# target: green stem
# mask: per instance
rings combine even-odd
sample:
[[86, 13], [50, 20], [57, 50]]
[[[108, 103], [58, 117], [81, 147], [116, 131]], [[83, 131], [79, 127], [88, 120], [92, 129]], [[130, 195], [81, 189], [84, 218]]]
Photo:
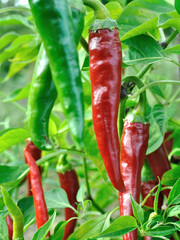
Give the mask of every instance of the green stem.
[[177, 232], [176, 232], [172, 234], [174, 239], [175, 240], [180, 240], [179, 236]]
[[180, 88], [178, 89], [177, 90], [174, 94], [169, 101], [169, 103], [171, 103], [175, 101], [180, 92]]
[[[135, 113], [138, 115], [145, 116], [146, 112], [146, 93], [143, 91], [142, 91], [139, 97], [139, 103]], [[141, 80], [137, 77], [133, 76], [128, 76], [130, 77], [125, 78], [123, 81], [127, 83], [133, 82], [138, 86], [139, 90], [138, 93], [143, 87], [144, 89], [144, 85]]]
[[91, 199], [92, 204], [94, 207], [95, 208], [100, 212], [103, 214], [106, 212], [102, 209], [101, 208], [94, 200], [91, 195], [89, 182], [88, 179], [87, 164], [86, 159], [87, 158], [83, 157], [83, 162], [84, 172], [86, 185], [87, 193], [87, 197], [90, 201]]
[[80, 41], [80, 43], [86, 52], [89, 54], [89, 50], [87, 41], [81, 36]]
[[168, 38], [166, 41], [166, 46], [165, 49], [169, 44], [178, 34], [179, 33], [178, 30], [175, 30]]
[[180, 126], [180, 121], [176, 120], [171, 118], [169, 121], [174, 124], [178, 126]]
[[141, 79], [147, 72], [150, 68], [151, 68], [152, 64], [147, 64], [149, 65], [145, 65], [137, 75], [137, 77]]
[[120, 140], [123, 132], [124, 121], [123, 121], [125, 117], [125, 109], [126, 111], [125, 107], [127, 98], [126, 96], [125, 98], [121, 100], [120, 104], [119, 113], [119, 136]]
[[158, 81], [150, 83], [144, 86], [137, 91], [132, 97], [135, 98], [144, 91], [149, 88], [156, 85], [163, 84], [171, 84], [180, 85], [180, 81], [170, 80], [161, 80], [163, 81]]
[[95, 19], [105, 19], [110, 18], [110, 14], [106, 7], [99, 1], [97, 0], [83, 0], [84, 5], [85, 5], [93, 9], [95, 17]]
[[90, 192], [90, 188], [88, 179], [87, 166], [86, 158], [84, 156], [83, 158], [83, 162], [84, 172], [86, 185], [87, 193], [88, 198], [90, 198], [91, 194]]
[[151, 189], [149, 193], [144, 199], [141, 204], [141, 207], [144, 206], [147, 200], [152, 194], [158, 186], [157, 184], [155, 187]]

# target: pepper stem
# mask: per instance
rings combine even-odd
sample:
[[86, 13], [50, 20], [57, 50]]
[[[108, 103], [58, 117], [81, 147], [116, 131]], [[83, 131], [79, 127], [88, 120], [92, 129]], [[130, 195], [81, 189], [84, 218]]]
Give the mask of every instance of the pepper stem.
[[67, 160], [67, 158], [66, 160], [67, 155], [61, 155], [58, 161], [58, 163], [56, 167], [56, 172], [65, 174], [66, 172], [71, 170], [72, 166], [71, 165]]
[[[142, 116], [144, 117], [146, 113], [146, 95], [145, 91], [141, 93], [139, 97], [139, 103], [136, 109], [135, 114], [138, 115]], [[122, 80], [127, 83], [134, 82], [137, 86], [140, 89], [144, 87], [144, 85], [141, 80], [137, 77], [133, 76], [130, 76], [124, 79]]]
[[97, 0], [83, 0], [84, 5], [88, 6], [88, 7], [92, 8], [92, 9], [94, 12], [95, 19], [105, 19], [110, 18], [110, 14], [106, 7], [103, 4]]

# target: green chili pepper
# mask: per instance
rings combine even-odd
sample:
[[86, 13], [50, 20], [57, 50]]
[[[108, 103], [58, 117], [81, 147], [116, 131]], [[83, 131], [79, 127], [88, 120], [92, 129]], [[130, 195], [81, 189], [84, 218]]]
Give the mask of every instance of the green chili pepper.
[[1, 189], [3, 197], [4, 202], [7, 208], [13, 219], [13, 240], [24, 240], [23, 228], [24, 226], [24, 218], [22, 213], [18, 206], [15, 203], [12, 199], [10, 195], [6, 190], [5, 188], [1, 186]]
[[84, 117], [83, 90], [82, 89], [81, 78], [77, 53], [73, 30], [73, 24], [72, 20], [71, 13], [67, 0], [62, 0], [60, 5], [58, 0], [42, 1], [44, 0], [29, 0], [29, 1], [36, 25], [43, 40], [46, 52], [49, 59], [50, 66], [53, 78], [58, 94], [59, 99], [62, 104], [63, 110], [68, 122], [69, 127], [72, 137], [81, 149], [83, 146], [83, 139]]
[[28, 101], [28, 122], [30, 130], [32, 141], [39, 149], [44, 150], [48, 150], [53, 149], [49, 139], [48, 134], [48, 126], [50, 114], [56, 98], [57, 96], [57, 92], [53, 82], [52, 77], [49, 66], [49, 63], [43, 44], [42, 44], [39, 52], [34, 71], [30, 91]]
[[[52, 77], [49, 66], [49, 61], [45, 51], [42, 43], [38, 56], [36, 63], [30, 90], [28, 101], [28, 122], [33, 143], [40, 149], [44, 150], [48, 150], [53, 149], [49, 139], [48, 132], [48, 126], [50, 114], [56, 98], [57, 97], [57, 93]], [[84, 8], [83, 4], [77, 4], [77, 1], [69, 0], [71, 7], [73, 20], [74, 30], [74, 35], [76, 44], [78, 45], [83, 29], [84, 23]]]

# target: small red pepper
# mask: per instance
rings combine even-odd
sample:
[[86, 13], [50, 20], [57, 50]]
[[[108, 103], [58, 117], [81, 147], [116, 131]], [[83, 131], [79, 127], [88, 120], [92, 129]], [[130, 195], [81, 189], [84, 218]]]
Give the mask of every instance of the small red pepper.
[[124, 187], [120, 171], [119, 163], [120, 151], [120, 147], [117, 126], [118, 109], [119, 105], [121, 84], [121, 79], [122, 57], [121, 46], [118, 29], [115, 22], [111, 22], [116, 25], [110, 29], [104, 26], [103, 30], [98, 28], [101, 23], [93, 28], [93, 30], [90, 30], [89, 39], [89, 52], [90, 70], [90, 74], [92, 93], [92, 106], [93, 124], [95, 132], [98, 147], [106, 168], [106, 170], [113, 185], [118, 191], [123, 191]]
[[[36, 216], [36, 222], [38, 229], [45, 224], [48, 220], [48, 213], [43, 190], [42, 185], [40, 172], [38, 167], [34, 159], [30, 153], [25, 149], [24, 152], [26, 160], [29, 166], [30, 172], [30, 181], [32, 189], [32, 193], [34, 201], [35, 212]], [[47, 236], [51, 237], [49, 232]]]
[[[128, 115], [127, 119], [125, 121], [123, 131], [121, 138], [120, 166], [120, 169], [125, 186], [125, 192], [119, 192], [119, 198], [120, 216], [130, 215], [133, 216], [132, 203], [131, 205], [130, 194], [138, 204], [140, 199], [141, 185], [141, 172], [144, 162], [146, 151], [147, 151], [149, 135], [149, 125], [146, 121], [145, 115], [146, 111], [146, 96], [145, 92], [140, 94], [139, 103], [132, 113]], [[140, 79], [131, 75], [123, 80], [128, 84], [133, 82], [140, 88], [144, 86]], [[137, 240], [137, 230], [135, 230], [123, 235], [123, 240]]]
[[12, 240], [13, 234], [13, 221], [10, 215], [7, 215], [6, 217], [6, 221], [8, 230], [9, 240]]
[[[41, 158], [41, 150], [36, 147], [32, 141], [29, 141], [27, 138], [26, 143], [26, 149], [25, 147], [26, 151], [27, 151], [31, 154], [35, 161], [36, 161]], [[27, 196], [31, 196], [32, 194], [31, 188], [30, 177], [29, 172], [27, 175], [27, 181], [28, 189]], [[41, 167], [39, 167], [40, 172], [41, 174]], [[26, 159], [25, 157], [25, 162], [27, 163]]]
[[[72, 169], [70, 164], [67, 162], [66, 157], [67, 156], [63, 156], [58, 163], [57, 167], [56, 168], [58, 174], [61, 187], [66, 193], [70, 204], [76, 209], [77, 209], [77, 201], [76, 196], [79, 189], [79, 186], [78, 177], [74, 169]], [[73, 219], [75, 220], [72, 220], [66, 225], [63, 237], [63, 240], [66, 240], [74, 231], [76, 225], [77, 219]], [[77, 217], [74, 211], [70, 208], [65, 208], [65, 219], [66, 221], [73, 217]]]
[[[126, 120], [124, 125], [123, 132], [121, 139], [121, 144], [120, 167], [124, 183], [126, 188], [125, 193], [119, 192], [119, 196], [120, 216], [129, 215], [133, 216], [132, 205], [131, 206], [130, 193], [135, 200], [135, 201], [139, 203], [139, 200], [141, 188], [141, 170], [143, 165], [146, 152], [148, 144], [149, 132], [149, 124], [144, 124], [139, 122], [135, 122], [131, 123], [129, 120]], [[135, 230], [123, 236], [123, 240], [137, 240], [137, 231]]]

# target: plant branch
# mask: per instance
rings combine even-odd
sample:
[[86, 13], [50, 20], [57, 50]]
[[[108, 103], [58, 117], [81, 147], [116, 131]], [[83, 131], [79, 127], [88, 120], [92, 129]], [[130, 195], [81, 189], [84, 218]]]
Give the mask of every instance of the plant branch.
[[88, 179], [87, 164], [86, 159], [87, 158], [83, 157], [83, 162], [84, 172], [86, 185], [87, 193], [87, 199], [91, 200], [92, 204], [97, 210], [103, 214], [106, 212], [102, 209], [101, 208], [94, 200], [91, 195], [89, 182]]
[[97, 0], [83, 0], [84, 5], [85, 5], [93, 9], [95, 17], [95, 19], [103, 19], [110, 18], [110, 14], [106, 7], [99, 1]]
[[158, 186], [157, 184], [156, 186], [151, 189], [149, 193], [144, 199], [141, 204], [141, 206], [142, 208], [145, 204], [147, 200], [152, 194]]
[[169, 84], [180, 85], [180, 81], [172, 80], [161, 80], [163, 81], [158, 81], [150, 83], [141, 88], [133, 95], [132, 94], [132, 98], [135, 98], [144, 91], [149, 88], [156, 85], [163, 84]]

